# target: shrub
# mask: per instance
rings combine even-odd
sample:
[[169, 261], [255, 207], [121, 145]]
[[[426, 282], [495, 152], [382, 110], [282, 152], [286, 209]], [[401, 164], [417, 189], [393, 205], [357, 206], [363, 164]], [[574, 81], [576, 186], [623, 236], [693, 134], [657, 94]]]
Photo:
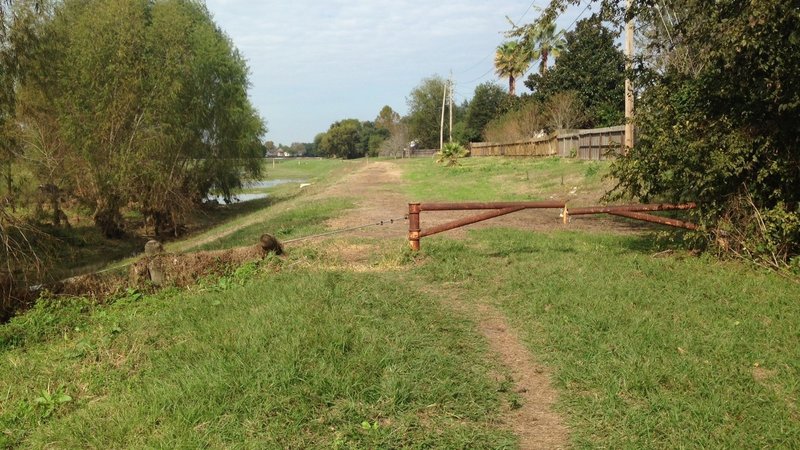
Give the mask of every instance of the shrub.
[[459, 164], [458, 159], [467, 156], [470, 152], [458, 143], [454, 142], [449, 143], [446, 143], [440, 151], [435, 154], [439, 157], [436, 162], [448, 166], [454, 166]]

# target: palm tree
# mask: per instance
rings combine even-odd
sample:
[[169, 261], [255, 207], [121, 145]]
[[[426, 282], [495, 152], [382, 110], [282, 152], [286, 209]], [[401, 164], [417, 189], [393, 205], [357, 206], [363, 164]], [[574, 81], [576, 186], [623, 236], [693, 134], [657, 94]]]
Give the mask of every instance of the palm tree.
[[532, 44], [532, 59], [541, 58], [539, 69], [541, 75], [545, 74], [547, 70], [547, 66], [549, 55], [557, 58], [564, 49], [566, 45], [563, 35], [563, 30], [556, 32], [556, 28], [555, 23], [551, 22], [537, 27], [533, 31], [527, 38]]
[[531, 58], [528, 52], [526, 52], [524, 47], [517, 42], [513, 41], [509, 41], [501, 44], [496, 50], [494, 63], [496, 74], [502, 78], [509, 77], [509, 95], [515, 95], [515, 90], [516, 78], [522, 75], [529, 67]]

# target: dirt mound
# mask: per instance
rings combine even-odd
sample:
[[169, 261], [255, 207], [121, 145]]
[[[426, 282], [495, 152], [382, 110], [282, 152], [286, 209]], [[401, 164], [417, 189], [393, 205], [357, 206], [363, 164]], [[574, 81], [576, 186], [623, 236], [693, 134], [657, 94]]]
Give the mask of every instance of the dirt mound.
[[183, 254], [173, 254], [165, 253], [150, 257], [142, 258], [131, 266], [128, 279], [131, 284], [137, 286], [145, 285], [151, 282], [158, 285], [164, 285], [184, 287], [193, 284], [200, 278], [217, 274], [225, 274], [246, 263], [263, 259], [267, 254], [260, 245], [239, 248]]

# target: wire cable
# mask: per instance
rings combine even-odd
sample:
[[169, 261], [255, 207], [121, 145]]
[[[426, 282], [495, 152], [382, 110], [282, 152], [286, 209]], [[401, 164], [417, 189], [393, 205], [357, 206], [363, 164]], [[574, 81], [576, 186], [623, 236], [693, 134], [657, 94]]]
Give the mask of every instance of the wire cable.
[[284, 244], [296, 242], [314, 238], [327, 236], [352, 231], [358, 230], [370, 227], [387, 225], [402, 221], [407, 220], [408, 216], [407, 215], [402, 217], [383, 220], [377, 222], [330, 231], [317, 234], [300, 237], [281, 242]]

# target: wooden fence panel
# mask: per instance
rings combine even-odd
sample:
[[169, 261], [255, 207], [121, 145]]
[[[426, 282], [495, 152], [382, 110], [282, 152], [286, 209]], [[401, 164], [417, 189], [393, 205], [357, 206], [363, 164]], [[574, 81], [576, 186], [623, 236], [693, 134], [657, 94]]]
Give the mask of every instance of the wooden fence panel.
[[600, 160], [612, 158], [621, 151], [624, 140], [624, 126], [581, 130], [561, 130], [548, 136], [526, 140], [507, 143], [495, 143], [487, 142], [470, 144], [471, 156], [479, 157], [486, 156], [506, 156], [523, 157], [546, 156], [575, 157], [588, 160]]
[[518, 157], [545, 156], [556, 155], [558, 151], [557, 139], [556, 135], [551, 135], [542, 137], [508, 143], [492, 143], [488, 142], [482, 143], [470, 143], [471, 156], [513, 156]]

